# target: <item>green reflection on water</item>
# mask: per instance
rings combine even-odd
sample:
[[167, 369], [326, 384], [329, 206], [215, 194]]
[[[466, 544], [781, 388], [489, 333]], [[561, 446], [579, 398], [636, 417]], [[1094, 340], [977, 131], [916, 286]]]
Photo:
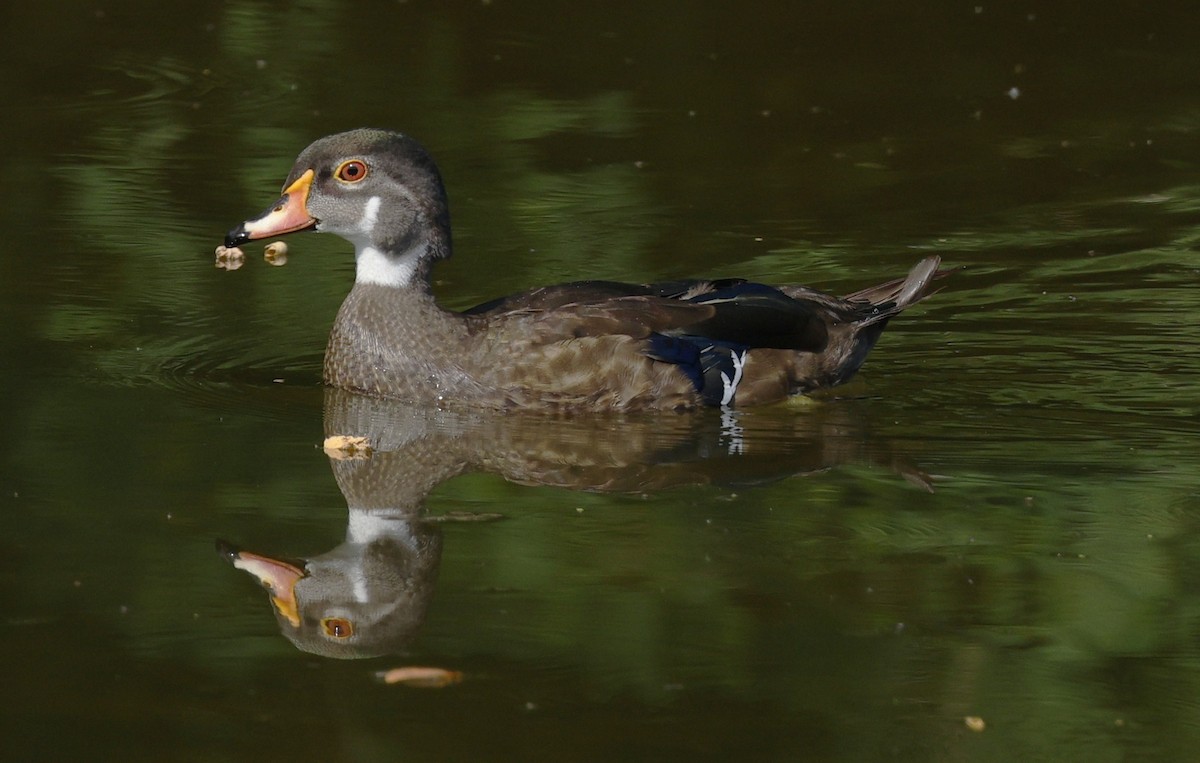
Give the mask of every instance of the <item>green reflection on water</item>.
[[[6, 561], [0, 572], [15, 701], [2, 714], [3, 738], [46, 753], [237, 759], [332, 749], [363, 759], [474, 757], [610, 757], [907, 758], [1182, 758], [1196, 746], [1197, 409], [1195, 65], [1186, 12], [1038, 9], [1036, 18], [992, 6], [824, 11], [794, 7], [550, 11], [508, 3], [361, 7], [321, 1], [290, 10], [249, 2], [154, 9], [131, 1], [97, 9], [21, 5], [5, 27], [4, 209], [9, 255], [0, 259], [5, 438], [0, 444], [0, 517]], [[635, 498], [517, 485], [487, 473], [447, 482], [430, 499], [430, 510], [503, 511], [507, 522], [447, 527], [445, 560], [429, 620], [408, 659], [462, 667], [470, 679], [451, 691], [420, 694], [372, 684], [370, 672], [393, 662], [330, 663], [299, 654], [278, 633], [257, 590], [214, 559], [212, 538], [229, 535], [303, 555], [331, 548], [345, 532], [345, 509], [319, 450], [321, 407], [316, 382], [324, 333], [350, 278], [345, 245], [315, 237], [297, 240], [289, 267], [215, 272], [209, 254], [226, 228], [271, 201], [296, 152], [315, 136], [361, 123], [406, 129], [431, 144], [450, 184], [459, 255], [438, 272], [440, 293], [455, 307], [537, 283], [588, 277], [657, 278], [717, 272], [851, 289], [902, 270], [930, 249], [964, 267], [935, 298], [891, 328], [850, 394], [871, 436], [939, 479], [931, 496], [869, 460], [761, 486], [692, 487]], [[987, 732], [966, 731], [965, 715], [983, 716]]]

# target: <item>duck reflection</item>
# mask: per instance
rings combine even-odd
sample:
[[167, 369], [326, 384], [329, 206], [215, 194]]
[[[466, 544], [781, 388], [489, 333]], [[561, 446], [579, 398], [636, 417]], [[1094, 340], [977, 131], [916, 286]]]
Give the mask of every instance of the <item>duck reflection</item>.
[[815, 406], [801, 414], [699, 412], [695, 414], [593, 415], [579, 418], [419, 408], [330, 388], [325, 394], [325, 436], [363, 438], [366, 447], [327, 451], [338, 487], [345, 497], [349, 511], [346, 540], [330, 551], [305, 559], [270, 556], [218, 540], [218, 551], [236, 567], [255, 576], [267, 590], [281, 630], [300, 650], [336, 658], [362, 658], [403, 651], [421, 627], [434, 589], [442, 551], [441, 523], [492, 518], [484, 515], [454, 514], [432, 517], [424, 513], [425, 498], [442, 482], [467, 471], [487, 470], [519, 484], [563, 487], [588, 491], [639, 493], [698, 483], [743, 486], [821, 471], [846, 463], [883, 463], [928, 490], [927, 477], [893, 457], [887, 444], [869, 436], [862, 409], [853, 399]]

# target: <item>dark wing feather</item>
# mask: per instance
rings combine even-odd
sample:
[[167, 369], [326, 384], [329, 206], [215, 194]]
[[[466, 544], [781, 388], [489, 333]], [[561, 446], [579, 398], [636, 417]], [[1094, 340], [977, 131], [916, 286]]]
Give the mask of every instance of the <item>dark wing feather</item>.
[[685, 279], [647, 284], [645, 288], [655, 296], [673, 299], [692, 300], [717, 290], [721, 290], [747, 283], [746, 279], [736, 278], [727, 278], [714, 280], [698, 279]]
[[654, 333], [672, 333], [708, 319], [714, 314], [714, 308], [706, 305], [648, 296], [630, 296], [593, 302], [566, 304], [550, 309], [525, 309], [488, 316], [495, 325], [501, 322], [513, 326], [520, 322], [524, 338], [540, 342], [551, 342], [575, 338], [620, 335], [643, 339]]
[[697, 336], [748, 347], [764, 347], [815, 352], [823, 350], [828, 338], [823, 316], [810, 302], [794, 299], [776, 288], [739, 279], [683, 280], [646, 284], [632, 284], [608, 281], [585, 281], [546, 287], [493, 300], [464, 311], [464, 315], [478, 316], [492, 320], [526, 314], [542, 324], [535, 331], [547, 339], [622, 334], [642, 339], [653, 332]]
[[602, 280], [591, 280], [566, 283], [543, 287], [490, 300], [463, 311], [463, 315], [476, 315], [495, 314], [526, 309], [550, 310], [570, 304], [590, 303], [633, 296], [650, 296], [676, 300], [691, 300], [718, 290], [726, 289], [746, 283], [745, 279], [728, 278], [715, 280], [685, 279], [647, 284], [639, 284]]
[[825, 316], [808, 303], [794, 299], [775, 288], [761, 284], [744, 282], [717, 289], [688, 300], [694, 304], [712, 305], [715, 309], [712, 318], [687, 326], [687, 333], [729, 343], [745, 346], [818, 352], [824, 349], [828, 340]]
[[463, 311], [463, 315], [477, 315], [498, 314], [523, 310], [551, 310], [568, 305], [583, 303], [596, 303], [629, 296], [646, 296], [656, 294], [650, 287], [644, 285], [598, 280], [567, 283], [543, 287], [494, 299]]
[[704, 402], [709, 405], [729, 405], [733, 403], [748, 349], [743, 345], [721, 342], [698, 336], [674, 336], [655, 334], [649, 337], [646, 353], [652, 359], [673, 364], [687, 376]]

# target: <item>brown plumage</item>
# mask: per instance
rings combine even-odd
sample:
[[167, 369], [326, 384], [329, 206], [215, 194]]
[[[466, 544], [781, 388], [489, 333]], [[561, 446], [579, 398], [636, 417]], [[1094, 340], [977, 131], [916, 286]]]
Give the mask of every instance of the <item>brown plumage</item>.
[[357, 282], [340, 309], [326, 351], [324, 374], [327, 384], [381, 396], [445, 405], [615, 410], [688, 409], [703, 405], [756, 405], [846, 381], [857, 371], [890, 318], [929, 294], [931, 281], [939, 275], [937, 257], [926, 257], [905, 277], [840, 298], [802, 286], [771, 287], [735, 279], [635, 284], [595, 281], [545, 287], [491, 301], [460, 314], [438, 307], [430, 291], [429, 274], [433, 262], [450, 255], [449, 214], [436, 166], [418, 143], [396, 132], [358, 130], [318, 139], [299, 156], [289, 176], [281, 199], [262, 215], [235, 228], [225, 239], [228, 246], [300, 230], [334, 231], [356, 245]]

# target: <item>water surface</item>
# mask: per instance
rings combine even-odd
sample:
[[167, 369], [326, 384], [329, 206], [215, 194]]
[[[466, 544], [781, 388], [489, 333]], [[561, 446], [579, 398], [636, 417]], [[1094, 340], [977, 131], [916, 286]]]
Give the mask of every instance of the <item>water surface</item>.
[[[1053, 10], [972, 3], [808, 7], [513, 4], [205, 3], [171, 6], [124, 2], [97, 6], [28, 5], [9, 9], [3, 34], [6, 256], [0, 257], [0, 411], [9, 427], [0, 447], [0, 592], [10, 701], [0, 716], [0, 739], [13, 759], [243, 760], [333, 754], [357, 760], [599, 759], [1170, 759], [1190, 757], [1199, 739], [1200, 330], [1197, 326], [1198, 127], [1195, 11], [1123, 7]], [[438, 295], [453, 308], [554, 280], [742, 275], [845, 292], [897, 276], [931, 251], [960, 269], [937, 295], [892, 323], [858, 380], [813, 405], [665, 418], [466, 418], [328, 398], [318, 382], [325, 335], [353, 274], [347, 245], [321, 236], [294, 237], [287, 267], [269, 267], [253, 247], [242, 270], [215, 270], [211, 253], [224, 231], [271, 201], [299, 150], [319, 135], [366, 124], [405, 130], [429, 145], [449, 183], [457, 256], [436, 271]], [[216, 553], [216, 540], [291, 559], [353, 558], [365, 507], [388, 505], [390, 544], [379, 558], [409, 584], [389, 593], [408, 617], [364, 657], [343, 660], [292, 637], [257, 584]], [[331, 461], [319, 443], [346, 420], [387, 433], [392, 448], [368, 465]], [[437, 690], [380, 684], [375, 672], [407, 664], [462, 671], [463, 682]]]

